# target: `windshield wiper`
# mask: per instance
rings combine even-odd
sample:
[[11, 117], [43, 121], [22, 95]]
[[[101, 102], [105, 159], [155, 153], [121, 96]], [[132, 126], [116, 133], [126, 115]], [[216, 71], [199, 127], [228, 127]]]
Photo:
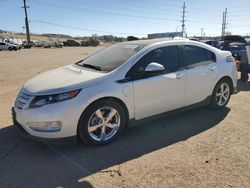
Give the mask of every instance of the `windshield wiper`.
[[101, 71], [101, 67], [89, 64], [77, 64], [83, 67], [94, 69], [100, 71]]

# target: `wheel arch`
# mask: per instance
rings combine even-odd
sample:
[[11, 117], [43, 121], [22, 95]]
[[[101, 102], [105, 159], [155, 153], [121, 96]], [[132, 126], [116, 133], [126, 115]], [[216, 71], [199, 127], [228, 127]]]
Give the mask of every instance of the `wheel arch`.
[[81, 115], [78, 120], [77, 129], [77, 136], [78, 134], [78, 129], [81, 118], [81, 117], [86, 110], [87, 109], [92, 105], [97, 102], [104, 100], [116, 101], [118, 103], [123, 107], [125, 111], [126, 119], [129, 120], [129, 113], [127, 105], [120, 99], [116, 97], [110, 96], [105, 96], [107, 97], [102, 97], [92, 101], [93, 102], [90, 102], [82, 112]]
[[230, 88], [230, 94], [233, 94], [234, 92], [233, 79], [229, 76], [225, 75], [227, 76], [224, 76], [217, 81], [214, 87], [221, 81], [223, 80], [227, 80], [228, 81], [230, 85], [229, 84]]
[[89, 104], [86, 108], [86, 110], [89, 106], [98, 101], [104, 100], [108, 100], [113, 101], [111, 100], [118, 102], [125, 110], [126, 117], [129, 118], [129, 113], [127, 105], [120, 99], [116, 97], [110, 96], [106, 96], [108, 97], [103, 97], [95, 100]]

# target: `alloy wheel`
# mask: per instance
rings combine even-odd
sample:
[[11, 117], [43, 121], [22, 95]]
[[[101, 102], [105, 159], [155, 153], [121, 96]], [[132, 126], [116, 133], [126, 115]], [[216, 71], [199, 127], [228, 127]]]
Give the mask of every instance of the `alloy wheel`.
[[226, 104], [230, 96], [230, 89], [229, 85], [225, 82], [224, 82], [222, 83], [221, 83], [216, 92], [216, 102], [218, 106], [222, 106]]
[[120, 126], [120, 116], [117, 110], [111, 107], [102, 107], [98, 109], [91, 115], [91, 116], [88, 122], [88, 132], [91, 138], [97, 141], [106, 141], [112, 138], [117, 132]]

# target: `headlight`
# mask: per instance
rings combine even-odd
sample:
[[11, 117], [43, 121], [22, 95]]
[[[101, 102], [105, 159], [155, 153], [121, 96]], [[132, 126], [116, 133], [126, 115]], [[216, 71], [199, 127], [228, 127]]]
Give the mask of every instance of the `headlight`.
[[35, 108], [40, 107], [45, 105], [59, 102], [71, 99], [77, 96], [80, 91], [81, 90], [75, 90], [73, 91], [72, 91], [65, 93], [51, 95], [41, 96], [36, 96], [32, 101], [29, 106], [31, 108]]

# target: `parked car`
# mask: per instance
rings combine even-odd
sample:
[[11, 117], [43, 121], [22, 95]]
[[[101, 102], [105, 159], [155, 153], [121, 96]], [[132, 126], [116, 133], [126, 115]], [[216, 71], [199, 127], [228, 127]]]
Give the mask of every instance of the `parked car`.
[[28, 49], [29, 49], [35, 45], [33, 41], [30, 41], [30, 43], [27, 43], [27, 41], [23, 41], [22, 44], [23, 48]]
[[58, 48], [62, 48], [63, 46], [63, 44], [57, 41], [53, 41], [52, 40], [48, 41], [45, 41], [43, 45], [44, 48], [49, 48], [53, 47]]
[[250, 44], [247, 40], [240, 36], [236, 35], [231, 35], [223, 37], [223, 42], [220, 49], [226, 51], [230, 51], [232, 54], [236, 61], [237, 66], [237, 70], [240, 71], [241, 53], [244, 50], [246, 50], [246, 46]]
[[132, 36], [127, 36], [127, 41], [131, 41], [140, 40], [136, 37]]
[[21, 50], [21, 45], [13, 41], [9, 40], [6, 40], [4, 41], [14, 46], [14, 50]]
[[222, 51], [205, 44], [187, 39], [177, 40], [152, 39], [150, 40], [142, 40], [120, 43], [104, 49], [76, 63], [49, 71], [38, 75], [25, 83], [17, 97], [13, 109], [13, 116], [14, 124], [26, 135], [38, 138], [64, 138], [78, 135], [86, 144], [100, 145], [110, 143], [121, 135], [130, 120], [139, 120], [178, 109], [187, 109], [198, 104], [208, 104], [216, 110], [226, 106], [237, 85], [237, 74], [235, 61], [230, 52]]
[[236, 60], [241, 60], [241, 51], [244, 50], [245, 50], [245, 48], [246, 44], [244, 43], [236, 42], [232, 42], [226, 45], [221, 47], [221, 50], [228, 51], [230, 51], [232, 53], [233, 57], [235, 57]]
[[17, 47], [16, 46], [6, 42], [0, 42], [0, 51], [3, 50], [7, 50], [12, 51], [13, 50], [17, 50]]
[[69, 40], [63, 42], [63, 45], [66, 46], [78, 46], [82, 45], [78, 42], [74, 40], [69, 39]]
[[89, 42], [86, 40], [84, 40], [80, 42], [81, 46], [89, 47], [87, 46], [89, 46]]
[[90, 38], [89, 40], [85, 40], [81, 41], [81, 46], [86, 46], [84, 47], [92, 46], [96, 47], [100, 45], [100, 41], [96, 39]]
[[203, 42], [214, 47], [219, 49], [221, 46], [219, 41], [217, 40], [204, 40], [206, 41], [201, 41]]
[[34, 45], [32, 46], [37, 47], [43, 47], [43, 46], [45, 42], [46, 41], [38, 41], [34, 42]]

